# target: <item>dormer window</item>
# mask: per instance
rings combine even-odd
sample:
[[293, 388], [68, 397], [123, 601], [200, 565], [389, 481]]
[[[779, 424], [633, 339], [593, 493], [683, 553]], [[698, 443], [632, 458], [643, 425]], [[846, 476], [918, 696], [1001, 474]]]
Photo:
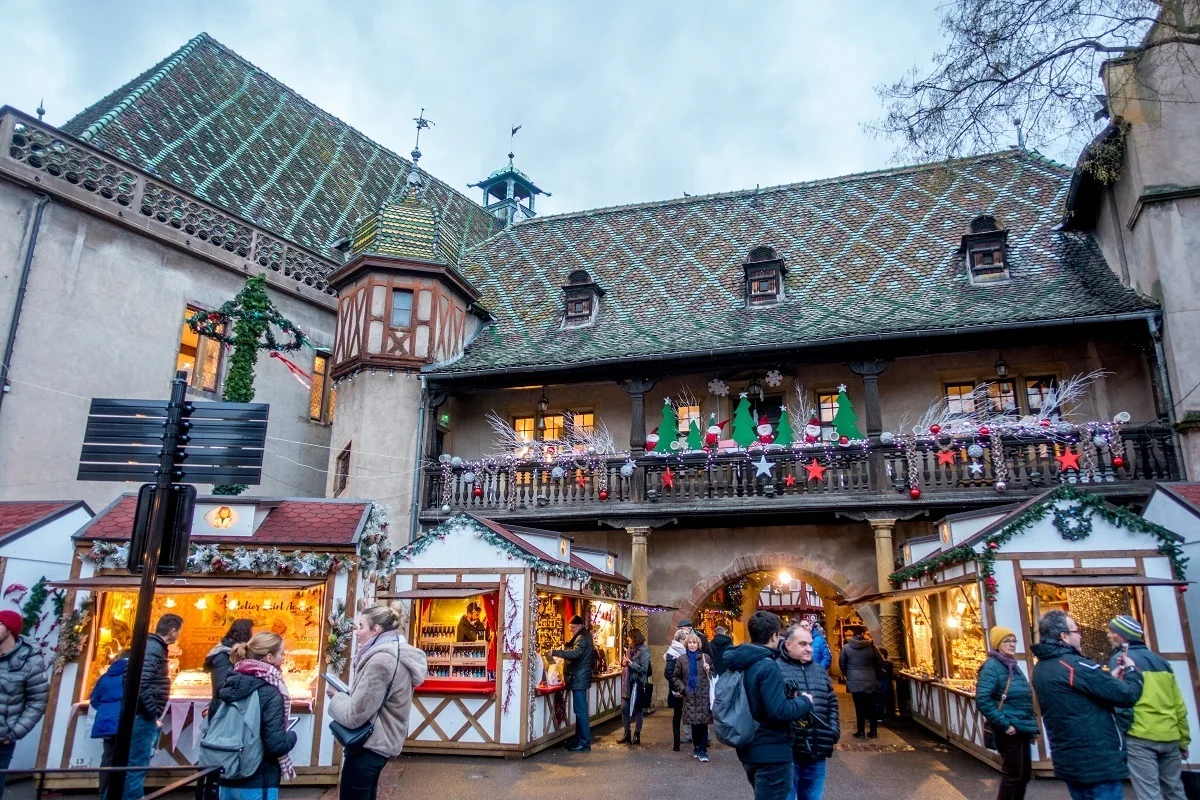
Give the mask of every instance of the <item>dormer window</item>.
[[962, 237], [960, 253], [964, 255], [968, 276], [973, 283], [981, 284], [1008, 280], [1010, 277], [1007, 259], [1007, 239], [1008, 231], [1000, 229], [992, 215], [980, 215], [971, 222], [969, 232]]
[[785, 264], [772, 247], [760, 246], [751, 251], [743, 265], [745, 273], [745, 288], [748, 306], [768, 305], [780, 301], [783, 297], [783, 277], [786, 272]]
[[563, 328], [571, 328], [587, 326], [593, 323], [598, 310], [599, 298], [605, 293], [590, 277], [584, 269], [570, 272], [567, 285], [563, 286], [565, 306], [563, 320]]

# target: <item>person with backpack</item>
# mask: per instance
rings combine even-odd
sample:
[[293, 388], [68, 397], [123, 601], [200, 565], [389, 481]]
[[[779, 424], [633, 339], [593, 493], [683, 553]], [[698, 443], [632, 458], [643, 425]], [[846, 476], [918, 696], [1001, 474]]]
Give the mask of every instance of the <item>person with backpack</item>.
[[682, 656], [686, 651], [684, 644], [687, 634], [687, 630], [679, 629], [675, 634], [664, 655], [665, 663], [664, 675], [668, 684], [667, 706], [672, 709], [672, 723], [673, 745], [672, 750], [677, 753], [680, 749], [681, 739], [682, 703], [679, 695], [670, 684], [674, 673], [674, 666], [678, 658]]
[[702, 640], [693, 632], [685, 637], [685, 654], [675, 660], [671, 681], [674, 691], [679, 694], [682, 708], [681, 716], [683, 724], [689, 725], [692, 733], [693, 756], [703, 763], [708, 763], [708, 726], [714, 721], [710, 701], [710, 683], [714, 676], [710, 658], [702, 652]]
[[234, 671], [229, 652], [235, 644], [249, 642], [253, 632], [253, 622], [249, 619], [237, 619], [230, 626], [225, 636], [207, 654], [202, 666], [203, 670], [209, 674], [212, 693], [212, 698], [207, 711], [207, 717], [210, 722], [214, 719], [220, 703], [219, 693], [229, 675]]
[[[161, 719], [166, 712], [171, 686], [169, 671], [169, 649], [179, 638], [184, 621], [179, 615], [168, 613], [161, 616], [155, 626], [155, 631], [147, 637], [136, 713], [129, 748], [128, 767], [144, 767], [149, 765], [157, 748], [161, 733]], [[126, 772], [123, 800], [140, 800], [144, 795], [145, 770]]]
[[747, 624], [750, 643], [728, 649], [725, 654], [726, 672], [719, 678], [713, 712], [718, 740], [736, 748], [748, 780], [753, 787], [755, 800], [786, 800], [794, 783], [791, 723], [808, 715], [813, 710], [812, 693], [802, 692], [794, 698], [788, 698], [779, 665], [774, 657], [778, 646], [781, 623], [779, 617], [770, 612], [758, 611], [753, 614]]
[[402, 632], [408, 625], [407, 607], [398, 603], [393, 605], [378, 604], [365, 609], [358, 615], [356, 637], [358, 650], [354, 657], [354, 677], [349, 694], [328, 689], [330, 717], [340, 725], [353, 732], [371, 724], [370, 732], [362, 746], [346, 748], [339, 788], [340, 800], [375, 800], [380, 775], [389, 758], [400, 755], [407, 737], [414, 691], [427, 677], [427, 661], [425, 652], [408, 644]]
[[[297, 734], [289, 729], [291, 700], [280, 670], [284, 655], [284, 639], [272, 632], [259, 632], [247, 642], [234, 644], [229, 653], [233, 670], [219, 691], [221, 705], [201, 744], [202, 763], [222, 766], [224, 770], [220, 779], [220, 800], [278, 800], [280, 780], [294, 778], [295, 772], [289, 754], [297, 742]], [[240, 739], [239, 749], [222, 748], [222, 743]]]
[[[128, 665], [129, 650], [124, 650], [95, 683], [89, 697], [89, 705], [95, 716], [90, 738], [103, 738], [102, 749], [101, 767], [112, 767], [124, 689], [125, 676]], [[99, 793], [101, 797], [106, 797], [110, 773], [99, 772]]]
[[1023, 800], [1026, 788], [1031, 778], [1031, 739], [1038, 735], [1039, 727], [1034, 708], [1033, 690], [1015, 658], [1017, 645], [1015, 633], [1011, 629], [998, 625], [991, 628], [988, 638], [991, 649], [978, 672], [976, 684], [976, 707], [993, 734], [996, 751], [1001, 755], [1002, 763], [997, 800]]
[[857, 729], [854, 738], [864, 739], [864, 731], [869, 721], [869, 732], [865, 734], [867, 738], [877, 738], [877, 727], [876, 710], [879, 685], [878, 677], [881, 670], [882, 659], [875, 645], [865, 637], [861, 628], [856, 630], [853, 636], [845, 645], [839, 657], [839, 668], [846, 681], [847, 690], [853, 698], [857, 721]]
[[[625, 733], [618, 743], [626, 743], [639, 744], [643, 725], [643, 710], [646, 699], [645, 695], [649, 682], [651, 666], [651, 658], [642, 633], [638, 628], [630, 628], [626, 641], [628, 649], [622, 663], [624, 668], [622, 706], [622, 719]], [[635, 727], [631, 739], [630, 723], [635, 721]]]
[[794, 772], [794, 788], [788, 800], [821, 800], [826, 777], [826, 766], [840, 737], [839, 709], [833, 686], [827, 671], [816, 661], [814, 642], [811, 626], [802, 624], [790, 626], [779, 646], [779, 664], [788, 696], [793, 697], [805, 691], [812, 697], [813, 710], [809, 715], [792, 723], [792, 753]]

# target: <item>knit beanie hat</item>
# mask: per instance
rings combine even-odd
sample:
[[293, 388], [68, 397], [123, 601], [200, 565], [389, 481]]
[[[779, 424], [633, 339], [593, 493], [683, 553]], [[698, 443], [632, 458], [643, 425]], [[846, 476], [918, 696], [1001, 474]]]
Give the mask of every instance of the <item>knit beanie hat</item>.
[[989, 642], [992, 650], [998, 650], [1000, 644], [1006, 637], [1015, 636], [1014, 632], [1010, 629], [1002, 626], [993, 626], [989, 633]]
[[578, 615], [573, 615], [569, 621], [569, 625], [584, 625], [584, 621], [582, 617]]
[[0, 612], [0, 622], [11, 634], [14, 637], [21, 635], [24, 623], [21, 614], [13, 610], [4, 610]]
[[1120, 615], [1111, 620], [1109, 624], [1109, 629], [1127, 639], [1133, 641], [1142, 641], [1144, 635], [1142, 625], [1136, 620], [1130, 616], [1126, 615]]

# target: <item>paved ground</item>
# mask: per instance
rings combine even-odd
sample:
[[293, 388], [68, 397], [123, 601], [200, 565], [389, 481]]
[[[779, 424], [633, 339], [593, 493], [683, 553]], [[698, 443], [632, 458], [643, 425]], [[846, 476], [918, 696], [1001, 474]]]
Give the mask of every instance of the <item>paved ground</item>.
[[[557, 747], [523, 760], [428, 756], [403, 756], [388, 764], [380, 783], [378, 800], [555, 800], [589, 798], [593, 800], [750, 800], [752, 793], [734, 751], [714, 742], [708, 765], [694, 761], [688, 744], [679, 753], [671, 752], [670, 714], [661, 710], [646, 720], [641, 747], [616, 744], [621, 732], [618, 720], [596, 728], [592, 753], [576, 754]], [[850, 738], [851, 729], [844, 725], [843, 743], [829, 763], [825, 796], [826, 800], [990, 800], [997, 795], [998, 773], [913, 724], [880, 729], [880, 739], [861, 741]], [[1064, 784], [1054, 780], [1039, 780], [1029, 785], [1028, 800], [1065, 800], [1068, 796]], [[337, 800], [336, 790], [308, 789], [285, 789], [281, 800]], [[9, 786], [8, 800], [33, 800], [32, 783], [24, 781]], [[840, 697], [844, 720], [853, 711], [847, 696]], [[1126, 786], [1126, 798], [1134, 798], [1131, 789]]]

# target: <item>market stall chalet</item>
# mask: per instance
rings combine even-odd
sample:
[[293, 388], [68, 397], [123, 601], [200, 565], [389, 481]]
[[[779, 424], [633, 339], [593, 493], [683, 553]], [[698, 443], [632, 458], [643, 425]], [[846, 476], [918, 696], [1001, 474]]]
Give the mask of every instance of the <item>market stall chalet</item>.
[[[387, 555], [386, 511], [368, 501], [200, 497], [195, 508], [187, 573], [160, 576], [152, 602], [151, 628], [164, 613], [178, 614], [184, 620], [180, 638], [169, 650], [170, 698], [152, 765], [195, 765], [211, 692], [210, 678], [201, 665], [235, 619], [250, 618], [256, 631], [275, 631], [285, 638], [286, 656], [283, 671], [296, 718], [298, 743], [291, 753], [299, 783], [335, 783], [341, 754], [329, 730], [322, 673], [330, 670], [348, 679], [354, 608], [373, 599], [375, 576]], [[86, 607], [88, 614], [76, 630], [81, 646], [78, 658], [53, 676], [46, 725], [40, 742], [38, 766], [49, 768], [99, 767], [102, 740], [92, 739], [88, 697], [95, 682], [130, 643], [140, 580], [125, 569], [137, 498], [127, 494], [113, 502], [75, 535], [76, 559], [69, 578], [55, 584], [68, 592], [68, 607]], [[95, 785], [95, 775], [60, 780], [58, 786], [82, 788]]]
[[[1106, 634], [1108, 621], [1124, 613], [1137, 618], [1146, 630], [1146, 644], [1169, 661], [1184, 692], [1193, 737], [1197, 736], [1197, 678], [1183, 594], [1180, 536], [1076, 487], [1062, 486], [1017, 506], [950, 516], [940, 522], [937, 541], [915, 540], [905, 547], [905, 567], [890, 576], [895, 591], [857, 598], [847, 602], [901, 601], [907, 640], [907, 667], [898, 673], [910, 682], [913, 716], [919, 723], [969, 753], [999, 768], [999, 755], [983, 746], [983, 721], [975, 706], [975, 678], [987, 652], [987, 633], [995, 624], [1012, 629], [1017, 636], [1017, 660], [1027, 677], [1036, 663], [1030, 646], [1037, 641], [1037, 622], [1044, 613], [1056, 609], [1068, 611], [1081, 626], [1083, 654], [1105, 665], [1111, 653]], [[1041, 774], [1052, 769], [1044, 734], [1033, 746], [1033, 768]]]
[[626, 600], [628, 580], [617, 573], [614, 553], [577, 548], [561, 533], [500, 523], [460, 513], [397, 551], [392, 566], [394, 591], [385, 595], [410, 603], [412, 626], [409, 640], [428, 654], [429, 678], [415, 692], [405, 752], [526, 756], [572, 736], [575, 719], [568, 692], [557, 681], [560, 666], [548, 661], [550, 650], [563, 648], [571, 635], [567, 624], [574, 614], [584, 618], [592, 631], [597, 657], [589, 699], [590, 716], [594, 724], [620, 714], [625, 608], [638, 605]]

